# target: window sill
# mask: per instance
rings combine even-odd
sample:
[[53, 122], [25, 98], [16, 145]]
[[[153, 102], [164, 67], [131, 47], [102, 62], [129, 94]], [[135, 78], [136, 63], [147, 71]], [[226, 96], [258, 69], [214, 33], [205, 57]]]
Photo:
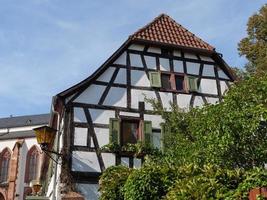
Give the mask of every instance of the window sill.
[[122, 151], [114, 150], [116, 151], [108, 150], [103, 150], [100, 152], [105, 153], [112, 153], [116, 154], [120, 156], [127, 157], [131, 157], [142, 158], [147, 154], [145, 153], [137, 153], [133, 151]]
[[8, 187], [9, 183], [6, 181], [7, 182], [2, 182], [0, 183], [0, 187]]

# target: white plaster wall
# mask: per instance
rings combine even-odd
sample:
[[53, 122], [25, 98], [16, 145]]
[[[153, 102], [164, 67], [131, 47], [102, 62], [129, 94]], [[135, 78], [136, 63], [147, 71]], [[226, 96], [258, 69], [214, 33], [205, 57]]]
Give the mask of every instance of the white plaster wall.
[[[16, 194], [20, 194], [21, 195], [15, 198], [18, 200], [23, 200], [24, 188], [26, 186], [28, 186], [28, 184], [24, 183], [25, 176], [26, 160], [28, 151], [33, 145], [37, 145], [38, 147], [38, 144], [36, 140], [36, 138], [25, 138], [24, 142], [21, 147], [20, 149], [19, 156], [18, 169], [18, 173], [16, 183]], [[14, 145], [17, 140], [18, 139], [16, 139], [12, 141], [14, 141]], [[13, 147], [9, 149], [12, 151], [14, 146]], [[41, 169], [39, 167], [39, 175]], [[2, 141], [0, 142], [1, 144], [2, 142]], [[41, 161], [42, 160], [38, 161], [41, 162]]]
[[107, 96], [106, 97], [104, 102], [103, 105], [115, 106], [122, 107], [126, 107], [127, 105], [127, 90], [125, 88], [121, 88], [111, 87], [109, 91]]
[[181, 57], [181, 52], [177, 50], [174, 50], [173, 53], [174, 56]]
[[188, 53], [184, 53], [184, 57], [186, 58], [195, 59], [197, 60], [198, 59], [196, 55], [194, 54]]
[[193, 107], [202, 107], [204, 104], [203, 100], [201, 96], [195, 96], [194, 104]]
[[110, 110], [96, 109], [89, 109], [93, 123], [109, 124], [109, 120], [110, 118], [114, 118], [115, 116], [115, 111]]
[[126, 52], [124, 52], [120, 55], [120, 57], [116, 59], [118, 60], [115, 60], [114, 64], [117, 64], [126, 65], [126, 54], [127, 56]]
[[75, 127], [74, 132], [74, 145], [85, 146], [87, 146], [87, 137], [88, 129], [86, 128]]
[[179, 108], [185, 109], [189, 108], [190, 104], [191, 95], [187, 94], [180, 94], [178, 95], [177, 96], [177, 103]]
[[162, 100], [163, 107], [168, 111], [172, 110], [171, 109], [171, 105], [173, 102], [173, 98], [172, 93], [164, 92], [159, 92], [161, 100]]
[[149, 47], [147, 51], [150, 52], [154, 53], [161, 54], [161, 49], [156, 47]]
[[141, 58], [142, 57], [138, 54], [130, 54], [130, 64], [131, 66], [143, 68], [143, 64]]
[[98, 81], [106, 82], [110, 82], [110, 81], [115, 69], [115, 67], [108, 67], [104, 72], [104, 74], [103, 72], [97, 80]]
[[156, 69], [156, 58], [151, 56], [144, 56], [146, 64], [148, 69]]
[[109, 142], [109, 129], [107, 128], [94, 128], [98, 142], [99, 146], [101, 147], [108, 144]]
[[164, 121], [160, 115], [156, 115], [144, 114], [144, 120], [151, 121], [152, 121], [152, 128], [161, 128], [160, 124], [163, 122], [164, 122]]
[[14, 140], [0, 140], [0, 151], [4, 151], [2, 150], [7, 147], [12, 151], [13, 148], [17, 140], [16, 139]]
[[144, 45], [134, 44], [133, 44], [129, 46], [128, 49], [140, 51], [143, 51], [144, 49]]
[[136, 117], [140, 117], [140, 113], [138, 113], [126, 112], [120, 111], [119, 114], [121, 116], [129, 116]]
[[210, 94], [214, 94], [216, 95], [218, 94], [216, 80], [208, 79], [201, 79], [200, 86], [201, 91], [204, 93]]
[[154, 147], [160, 149], [161, 147], [161, 133], [159, 132], [153, 132], [152, 139]]
[[217, 98], [210, 97], [206, 97], [207, 102], [210, 104], [215, 104], [219, 102], [219, 99]]
[[85, 114], [83, 108], [80, 108], [74, 107], [74, 122], [87, 122]]
[[212, 65], [208, 65], [204, 64], [203, 69], [203, 76], [215, 77], [214, 66]]
[[72, 157], [72, 171], [89, 172], [101, 172], [99, 164], [96, 153], [94, 152], [75, 151], [74, 151], [73, 150]]
[[150, 82], [145, 72], [143, 71], [131, 70], [131, 85], [133, 86], [150, 87]]
[[223, 95], [227, 92], [228, 88], [228, 87], [225, 81], [220, 81], [221, 92]]
[[85, 200], [98, 200], [100, 196], [99, 191], [98, 193], [99, 185], [97, 184], [77, 184], [77, 188], [80, 193], [84, 196]]
[[170, 64], [169, 59], [163, 58], [159, 58], [160, 66], [160, 70], [166, 71], [170, 71]]
[[133, 168], [137, 169], [141, 167], [142, 164], [141, 159], [135, 158], [133, 160]]
[[73, 101], [75, 102], [91, 104], [97, 104], [99, 101], [106, 87], [107, 86], [97, 85], [92, 84], [82, 93]]
[[200, 55], [200, 59], [204, 61], [208, 61], [213, 62], [215, 61], [210, 57]]
[[187, 72], [189, 74], [199, 75], [200, 64], [198, 63], [186, 62]]
[[73, 99], [71, 98], [73, 97], [78, 93], [74, 93], [74, 94], [70, 96], [65, 99], [65, 103], [67, 103], [71, 100], [69, 99]]
[[116, 159], [115, 158], [115, 154], [111, 153], [101, 153], [105, 167], [106, 168], [111, 167], [109, 166], [114, 166], [115, 164]]
[[218, 76], [221, 78], [228, 79], [229, 81], [229, 77], [222, 71], [224, 70], [218, 69]]
[[141, 102], [145, 102], [145, 109], [148, 110], [153, 110], [153, 108], [151, 104], [144, 101], [146, 95], [146, 98], [151, 99], [156, 99], [156, 96], [154, 91], [147, 91], [143, 90], [131, 89], [131, 104], [132, 102], [131, 108], [135, 108], [138, 109], [139, 100]]
[[[23, 200], [24, 187], [27, 186], [29, 185], [25, 183], [24, 182], [25, 176], [26, 160], [28, 151], [33, 145], [37, 145], [38, 146], [36, 139], [37, 138], [26, 138], [21, 148], [20, 149], [19, 161], [18, 166], [18, 174], [16, 182], [16, 193], [21, 195], [16, 198], [19, 200]], [[38, 172], [40, 175], [40, 171], [41, 169], [39, 167], [39, 172]]]
[[126, 74], [126, 70], [127, 69], [121, 68], [118, 73], [115, 79], [114, 83], [125, 84], [126, 84], [126, 76], [127, 78]]
[[173, 60], [174, 70], [176, 72], [180, 73], [184, 73], [183, 65], [183, 61], [177, 60]]
[[121, 165], [128, 167], [129, 167], [129, 157], [121, 157]]

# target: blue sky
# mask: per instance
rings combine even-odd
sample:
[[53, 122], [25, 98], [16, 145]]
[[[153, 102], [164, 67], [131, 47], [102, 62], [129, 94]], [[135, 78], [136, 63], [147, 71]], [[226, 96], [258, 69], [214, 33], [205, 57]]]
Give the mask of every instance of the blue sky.
[[267, 0], [193, 0], [189, 1], [183, 0], [115, 0], [111, 1], [105, 0], [81, 0], [77, 1], [63, 0], [0, 0], [0, 117], [43, 113], [50, 112], [51, 97], [87, 77], [95, 70], [126, 40], [128, 36], [160, 14], [165, 13], [169, 15], [179, 23], [215, 47], [218, 52], [223, 53], [224, 58], [229, 65], [242, 67], [246, 61], [238, 55], [237, 44], [246, 34], [246, 25], [248, 18], [264, 4]]

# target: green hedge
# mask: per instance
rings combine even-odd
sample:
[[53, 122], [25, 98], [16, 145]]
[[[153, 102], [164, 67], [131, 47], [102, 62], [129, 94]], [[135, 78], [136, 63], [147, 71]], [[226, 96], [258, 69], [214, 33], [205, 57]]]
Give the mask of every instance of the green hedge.
[[124, 200], [124, 198], [123, 187], [128, 177], [132, 170], [132, 169], [119, 165], [121, 166], [114, 166], [110, 167], [104, 171], [103, 175], [102, 173], [99, 183], [100, 181], [100, 187], [101, 195], [100, 200]]

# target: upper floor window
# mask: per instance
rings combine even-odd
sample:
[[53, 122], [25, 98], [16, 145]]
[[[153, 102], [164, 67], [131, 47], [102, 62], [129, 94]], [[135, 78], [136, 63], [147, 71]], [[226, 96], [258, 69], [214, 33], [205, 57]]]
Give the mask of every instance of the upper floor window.
[[1, 154], [1, 163], [0, 167], [1, 165], [0, 174], [0, 182], [6, 182], [8, 181], [8, 177], [9, 167], [11, 155], [10, 150], [6, 148], [6, 150], [5, 148]]
[[34, 146], [28, 151], [27, 155], [27, 159], [25, 175], [25, 182], [29, 182], [33, 180], [38, 180], [39, 176], [39, 161], [40, 153], [37, 147], [35, 146]]
[[167, 90], [171, 90], [172, 89], [171, 80], [171, 75], [169, 74], [162, 74], [161, 77], [162, 88]]
[[199, 92], [199, 88], [198, 81], [197, 83], [198, 78], [193, 76], [188, 76], [183, 74], [171, 73], [162, 72], [158, 72], [152, 71], [154, 72], [150, 72], [150, 82], [152, 87], [160, 88], [164, 90], [170, 91], [184, 91]]
[[144, 121], [139, 119], [133, 118], [121, 119], [111, 118], [110, 121], [110, 142], [113, 143], [120, 144], [118, 145], [123, 146], [129, 144], [134, 144], [138, 142], [138, 141], [142, 141], [146, 143], [150, 143], [151, 142], [152, 134], [152, 125], [151, 121]]
[[124, 145], [130, 143], [132, 144], [137, 143], [138, 139], [139, 141], [141, 137], [139, 127], [139, 121], [137, 120], [122, 120], [121, 123], [121, 133], [122, 131], [121, 137], [121, 141], [122, 145]]

